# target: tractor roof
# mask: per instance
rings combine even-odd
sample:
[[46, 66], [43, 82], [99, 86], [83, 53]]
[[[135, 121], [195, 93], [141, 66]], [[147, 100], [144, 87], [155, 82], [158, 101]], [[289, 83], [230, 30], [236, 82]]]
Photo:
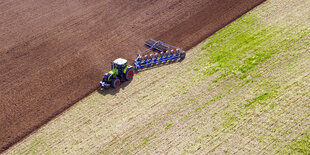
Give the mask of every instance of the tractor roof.
[[122, 58], [119, 58], [115, 60], [114, 59], [113, 63], [118, 65], [122, 65], [128, 62], [126, 61], [128, 60], [126, 60]]

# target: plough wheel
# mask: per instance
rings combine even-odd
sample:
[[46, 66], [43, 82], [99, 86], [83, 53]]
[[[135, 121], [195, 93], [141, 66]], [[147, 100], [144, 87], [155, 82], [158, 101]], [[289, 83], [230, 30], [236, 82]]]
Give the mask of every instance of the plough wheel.
[[187, 54], [183, 51], [182, 53], [181, 51], [180, 58], [183, 59], [184, 59], [186, 55]]

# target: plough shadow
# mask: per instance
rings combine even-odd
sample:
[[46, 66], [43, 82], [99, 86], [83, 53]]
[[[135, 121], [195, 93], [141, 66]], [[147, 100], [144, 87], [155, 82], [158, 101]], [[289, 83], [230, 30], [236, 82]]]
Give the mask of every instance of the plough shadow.
[[[113, 88], [99, 88], [98, 87], [97, 92], [104, 96], [107, 95], [114, 95], [120, 92], [121, 88], [123, 91], [125, 88], [126, 87], [132, 82], [130, 81], [124, 81], [124, 83], [123, 81], [119, 87], [115, 89]], [[185, 59], [180, 59], [182, 60], [177, 60], [164, 62], [156, 65], [154, 65], [147, 67], [135, 71], [135, 74], [139, 74], [141, 72], [153, 69], [164, 66], [169, 65], [176, 63], [180, 63]]]
[[176, 60], [163, 62], [159, 64], [154, 65], [146, 67], [142, 69], [137, 70], [136, 73], [137, 75], [140, 71], [141, 72], [157, 68], [164, 66], [173, 64], [177, 63], [181, 63], [184, 59], [180, 59]]

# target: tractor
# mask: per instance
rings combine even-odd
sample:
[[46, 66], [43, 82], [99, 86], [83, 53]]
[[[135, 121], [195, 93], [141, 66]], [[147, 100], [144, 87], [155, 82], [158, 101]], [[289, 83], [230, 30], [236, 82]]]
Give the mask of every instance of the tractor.
[[107, 72], [100, 83], [100, 85], [102, 88], [106, 88], [110, 87], [117, 88], [120, 86], [121, 81], [129, 81], [133, 79], [134, 72], [135, 68], [131, 66], [127, 66], [127, 60], [126, 60], [122, 58], [118, 58], [111, 63], [111, 71]]
[[[140, 70], [140, 71], [144, 68], [152, 66], [157, 64], [161, 64], [169, 62], [174, 62], [177, 60], [182, 60], [184, 59], [186, 55], [185, 51], [182, 51], [178, 48], [164, 43], [160, 41], [156, 41], [152, 39], [150, 39], [145, 42], [145, 46], [149, 47], [148, 49], [144, 51], [137, 55], [137, 57], [134, 62], [134, 66], [127, 66], [127, 60], [123, 59], [124, 58], [119, 58], [115, 60], [111, 63], [111, 71], [110, 71], [104, 75], [103, 79], [100, 83], [101, 88], [107, 88], [111, 87], [115, 88], [119, 87], [121, 81], [128, 81], [132, 80], [134, 73], [135, 70]], [[147, 52], [152, 54], [148, 55], [141, 55]]]

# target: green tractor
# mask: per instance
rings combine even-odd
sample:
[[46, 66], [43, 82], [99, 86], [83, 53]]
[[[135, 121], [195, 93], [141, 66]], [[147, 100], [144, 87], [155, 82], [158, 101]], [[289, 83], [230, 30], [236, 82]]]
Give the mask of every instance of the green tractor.
[[100, 83], [101, 88], [106, 88], [111, 87], [116, 88], [120, 86], [121, 81], [129, 81], [133, 79], [134, 72], [135, 68], [131, 66], [127, 66], [127, 60], [126, 60], [122, 58], [118, 58], [111, 63], [111, 71], [107, 72]]

